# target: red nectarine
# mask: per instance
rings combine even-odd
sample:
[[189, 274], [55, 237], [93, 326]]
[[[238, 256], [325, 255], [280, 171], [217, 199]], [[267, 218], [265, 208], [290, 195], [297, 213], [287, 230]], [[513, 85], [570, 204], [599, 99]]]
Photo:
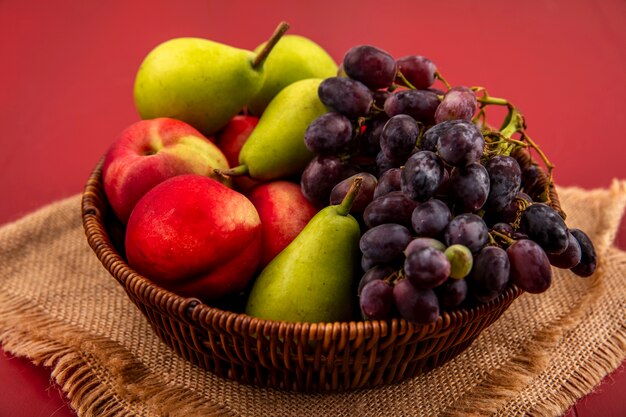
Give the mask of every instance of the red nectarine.
[[295, 238], [315, 214], [317, 210], [304, 196], [299, 185], [286, 181], [276, 181], [262, 184], [254, 188], [249, 196], [250, 200], [256, 208], [261, 220], [263, 235], [261, 266], [265, 266]]
[[259, 264], [261, 252], [261, 222], [255, 206], [243, 195], [210, 178], [198, 175], [181, 175], [164, 181], [146, 193], [139, 201], [132, 212], [127, 227], [125, 242], [127, 259], [130, 266], [159, 285], [181, 295], [209, 299], [214, 299], [243, 290], [256, 271]]
[[217, 176], [212, 170], [228, 168], [228, 162], [218, 147], [191, 126], [181, 121], [168, 118], [159, 118], [135, 123], [125, 129], [109, 149], [105, 157], [103, 169], [103, 180], [105, 192], [114, 212], [121, 221], [126, 223], [134, 206], [141, 197], [154, 186], [171, 177], [184, 174], [198, 174], [214, 177], [222, 181], [226, 181], [223, 177]]

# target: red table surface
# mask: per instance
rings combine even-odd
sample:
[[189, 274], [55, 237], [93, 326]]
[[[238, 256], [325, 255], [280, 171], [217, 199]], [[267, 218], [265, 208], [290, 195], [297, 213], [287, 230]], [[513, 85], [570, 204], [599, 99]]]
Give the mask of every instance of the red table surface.
[[[555, 178], [559, 186], [608, 187], [613, 178], [626, 178], [624, 123], [626, 96], [626, 2], [620, 0], [445, 1], [300, 1], [202, 1], [168, 2], [162, 0], [142, 1], [45, 1], [1, 0], [0, 11], [0, 224], [12, 221], [45, 204], [80, 192], [90, 171], [122, 129], [138, 119], [131, 95], [134, 75], [145, 54], [158, 43], [174, 37], [199, 36], [251, 50], [267, 38], [281, 19], [291, 23], [290, 33], [304, 35], [321, 44], [338, 62], [350, 47], [365, 43], [379, 46], [397, 57], [417, 53], [430, 57], [449, 81], [457, 85], [481, 85], [487, 87], [492, 95], [506, 97], [522, 110], [528, 121], [528, 131], [556, 165]], [[49, 370], [5, 353], [0, 356], [0, 416], [74, 416], [51, 379]], [[626, 365], [607, 377], [594, 393], [580, 400], [566, 416], [626, 416]], [[622, 226], [619, 237], [621, 247], [626, 247], [626, 227]]]

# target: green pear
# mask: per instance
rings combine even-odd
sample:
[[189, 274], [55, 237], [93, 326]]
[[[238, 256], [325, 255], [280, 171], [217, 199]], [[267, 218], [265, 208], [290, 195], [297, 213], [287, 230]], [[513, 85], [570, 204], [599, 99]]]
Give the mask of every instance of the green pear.
[[202, 132], [205, 136], [210, 137], [226, 125], [231, 118], [241, 111], [263, 85], [265, 74], [264, 63], [276, 43], [288, 28], [287, 24], [282, 22], [268, 42], [267, 47], [258, 53], [199, 38], [177, 38], [169, 40], [155, 47], [144, 59], [137, 73], [134, 86], [134, 95], [135, 103], [140, 115], [144, 119], [151, 119], [161, 117], [170, 117], [186, 122]]
[[[313, 78], [327, 78], [337, 75], [337, 65], [331, 56], [319, 45], [306, 37], [295, 35], [288, 35], [281, 38], [264, 64], [266, 75], [262, 88], [257, 92], [248, 105], [248, 109], [252, 114], [261, 115], [274, 96], [285, 87], [292, 83], [302, 79]], [[259, 53], [267, 44], [263, 43], [256, 48], [255, 52]]]
[[314, 156], [312, 152], [308, 150], [304, 143], [304, 133], [311, 122], [328, 111], [318, 96], [318, 88], [322, 80], [316, 78], [297, 81], [284, 88], [272, 100], [260, 118], [257, 125], [241, 149], [239, 156], [239, 166], [220, 173], [227, 175], [248, 175], [254, 179], [265, 181], [287, 177], [301, 173]]
[[352, 305], [354, 299], [353, 286], [355, 267], [358, 261], [360, 230], [357, 220], [349, 214], [354, 198], [358, 191], [362, 180], [359, 176], [340, 205], [328, 206], [317, 213], [294, 240], [265, 267], [253, 285], [246, 307], [246, 313], [251, 316], [271, 320], [297, 322], [326, 322], [347, 321], [351, 319]]

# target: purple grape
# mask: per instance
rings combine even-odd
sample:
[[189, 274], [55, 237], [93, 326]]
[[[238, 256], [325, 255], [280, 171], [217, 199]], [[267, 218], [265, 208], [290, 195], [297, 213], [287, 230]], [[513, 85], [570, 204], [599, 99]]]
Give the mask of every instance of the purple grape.
[[510, 263], [506, 251], [498, 247], [492, 246], [487, 246], [482, 249], [475, 258], [473, 268], [468, 279], [470, 290], [474, 297], [481, 302], [488, 302], [498, 297], [504, 290], [508, 284], [510, 272]]
[[510, 278], [513, 283], [523, 290], [530, 293], [540, 293], [546, 291], [551, 284], [552, 273], [548, 257], [542, 248], [536, 242], [526, 239], [522, 239], [514, 243], [506, 250], [510, 263]]
[[370, 259], [378, 264], [391, 262], [400, 259], [404, 256], [404, 250], [412, 239], [411, 232], [404, 226], [397, 224], [388, 224], [379, 225], [371, 228], [364, 233], [361, 238], [359, 243], [359, 247], [362, 253]]
[[[494, 224], [491, 228], [490, 234], [500, 247], [507, 248], [510, 243], [510, 239], [518, 240], [512, 237], [515, 233], [515, 232], [512, 226], [507, 223], [502, 222]], [[504, 235], [506, 237], [500, 237], [497, 233]], [[496, 233], [491, 233], [495, 231]]]
[[449, 181], [449, 193], [455, 204], [455, 209], [459, 212], [473, 212], [478, 210], [483, 207], [488, 197], [490, 189], [489, 177], [486, 169], [481, 165], [477, 163], [473, 163], [464, 167], [457, 167], [452, 170]]
[[446, 246], [450, 246], [454, 244], [458, 244], [466, 246], [473, 254], [478, 253], [488, 241], [488, 229], [484, 221], [477, 215], [468, 213], [459, 215], [452, 219], [448, 225], [444, 233], [444, 242]]
[[363, 219], [367, 227], [369, 228], [386, 223], [393, 223], [400, 224], [406, 227], [411, 227], [411, 215], [418, 203], [404, 195], [404, 193], [398, 191], [394, 191], [387, 194], [372, 201], [365, 209], [363, 215]]
[[512, 236], [513, 240], [529, 239], [528, 235], [520, 231], [515, 231]]
[[450, 175], [448, 170], [444, 166], [442, 182], [441, 183], [435, 194], [439, 196], [448, 197], [449, 191], [450, 179]]
[[374, 101], [374, 105], [379, 109], [384, 109], [384, 105], [386, 100], [390, 97], [392, 93], [386, 90], [377, 90], [372, 92], [372, 94]]
[[516, 195], [514, 199], [505, 207], [501, 210], [496, 212], [492, 211], [488, 212], [487, 216], [495, 222], [514, 223], [521, 214], [522, 209], [520, 208], [520, 204], [524, 201], [529, 204], [533, 203], [532, 199], [525, 193], [520, 191]]
[[570, 229], [570, 232], [578, 242], [581, 248], [581, 259], [578, 265], [570, 269], [577, 275], [583, 277], [589, 277], [594, 273], [597, 267], [597, 258], [594, 246], [590, 238], [580, 229]]
[[425, 90], [401, 90], [389, 96], [384, 104], [384, 111], [390, 117], [402, 114], [405, 114], [426, 125], [432, 125], [435, 121], [435, 112], [440, 103], [438, 96], [433, 92]]
[[385, 155], [382, 150], [377, 154], [375, 159], [376, 165], [376, 172], [378, 173], [378, 177], [382, 175], [387, 171], [394, 168], [398, 168], [401, 166], [401, 162], [388, 159]]
[[433, 130], [434, 128], [441, 125], [436, 125], [431, 128], [425, 132], [420, 141], [417, 147], [421, 150], [429, 151], [433, 152], [437, 152], [437, 147], [439, 136], [433, 133], [437, 132]]
[[304, 136], [304, 142], [307, 148], [312, 152], [319, 154], [331, 154], [340, 152], [351, 140], [353, 132], [352, 125], [349, 119], [342, 115], [334, 112], [330, 112], [320, 116], [311, 123], [306, 130]]
[[527, 166], [522, 170], [522, 186], [524, 190], [529, 193], [533, 190], [539, 186], [540, 178], [541, 178], [540, 169], [537, 165], [531, 164]]
[[521, 223], [522, 231], [526, 233], [531, 239], [539, 244], [547, 253], [554, 254], [558, 254], [563, 252], [567, 248], [568, 240], [567, 228], [561, 216], [551, 207], [542, 203], [534, 203], [525, 209], [521, 217]]
[[434, 152], [426, 151], [420, 151], [410, 156], [406, 162], [401, 174], [401, 189], [407, 196], [417, 201], [425, 201], [434, 196], [442, 182], [444, 171], [443, 164]]
[[490, 190], [485, 206], [488, 210], [501, 211], [513, 201], [519, 190], [521, 185], [521, 170], [517, 160], [509, 156], [495, 156], [489, 160], [485, 166], [489, 176], [490, 184]]
[[382, 280], [373, 280], [365, 285], [362, 290], [359, 297], [359, 302], [362, 314], [366, 319], [381, 320], [389, 318], [394, 308], [394, 298], [393, 294], [394, 290], [392, 286]]
[[344, 70], [348, 76], [363, 83], [372, 90], [388, 87], [392, 85], [396, 75], [397, 67], [394, 58], [386, 52], [378, 48], [368, 45], [360, 45], [352, 48], [344, 55], [343, 64]]
[[470, 88], [459, 86], [450, 89], [445, 95], [441, 103], [436, 110], [435, 117], [436, 123], [452, 120], [464, 120], [471, 121], [471, 120], [477, 109], [477, 100], [474, 92]]
[[353, 201], [351, 212], [362, 212], [369, 203], [373, 200], [374, 192], [378, 183], [377, 179], [374, 175], [364, 172], [360, 172], [343, 180], [334, 186], [330, 194], [330, 205], [336, 205], [340, 204], [348, 192], [356, 177], [361, 177], [362, 181], [361, 186], [356, 196]]
[[393, 161], [404, 161], [411, 153], [415, 146], [419, 133], [419, 127], [416, 121], [410, 116], [402, 114], [390, 118], [384, 126], [381, 133], [380, 142], [381, 149], [387, 159]]
[[383, 173], [378, 180], [378, 184], [375, 190], [374, 195], [374, 199], [378, 198], [389, 193], [393, 191], [401, 191], [401, 172], [400, 168], [391, 168]]
[[568, 242], [567, 249], [561, 253], [557, 255], [548, 254], [548, 258], [551, 265], [563, 269], [570, 269], [574, 267], [579, 264], [581, 259], [582, 253], [581, 247], [578, 241], [572, 233], [568, 232]]
[[513, 228], [510, 224], [501, 222], [494, 224], [491, 228], [491, 230], [505, 235], [509, 237], [513, 237], [514, 230]]
[[439, 303], [436, 295], [434, 291], [430, 289], [423, 289], [417, 288], [407, 279], [403, 279], [396, 283], [393, 289], [393, 295], [395, 306], [402, 317], [409, 321], [421, 324], [427, 324], [435, 322], [439, 316]]
[[[427, 89], [433, 84], [435, 80], [436, 66], [431, 60], [423, 56], [415, 55], [400, 57], [396, 62], [398, 70], [412, 86], [418, 89]], [[399, 76], [396, 80], [396, 82], [401, 85], [405, 85]]]
[[418, 236], [429, 237], [434, 237], [440, 235], [445, 229], [452, 218], [452, 215], [447, 205], [440, 200], [436, 199], [431, 199], [417, 206], [413, 212], [411, 218], [413, 229], [417, 234]]
[[468, 292], [468, 285], [465, 279], [455, 279], [451, 278], [435, 289], [435, 292], [438, 298], [440, 306], [444, 308], [453, 308], [457, 307], [466, 299]]
[[306, 167], [301, 177], [301, 190], [305, 197], [313, 204], [319, 206], [324, 206], [328, 205], [330, 194], [334, 186], [341, 181], [344, 168], [340, 158], [333, 156], [317, 156]]
[[405, 254], [412, 252], [417, 251], [424, 248], [430, 247], [443, 252], [446, 248], [444, 244], [438, 240], [431, 238], [419, 237], [412, 240], [407, 246], [405, 250]]
[[373, 102], [373, 98], [369, 89], [363, 84], [353, 79], [341, 77], [330, 77], [321, 82], [318, 89], [318, 95], [323, 104], [329, 108], [352, 119], [364, 116], [368, 113]]
[[437, 149], [440, 156], [447, 164], [454, 166], [465, 166], [479, 161], [483, 154], [485, 142], [482, 134], [479, 128], [472, 123], [462, 120], [445, 121], [441, 125], [436, 125], [437, 129], [430, 134], [438, 136], [437, 145]]
[[406, 251], [406, 258], [404, 264], [404, 271], [406, 276], [416, 287], [423, 288], [433, 288], [443, 283], [449, 277], [451, 268], [450, 263], [444, 253], [431, 247], [427, 247], [416, 250]]
[[382, 280], [392, 275], [397, 269], [389, 265], [377, 265], [367, 270], [361, 278], [359, 282], [357, 292], [359, 296], [363, 288], [366, 284], [372, 281], [377, 280]]
[[367, 271], [372, 269], [379, 265], [379, 263], [371, 259], [367, 256], [363, 255], [361, 259], [361, 268], [363, 271]]

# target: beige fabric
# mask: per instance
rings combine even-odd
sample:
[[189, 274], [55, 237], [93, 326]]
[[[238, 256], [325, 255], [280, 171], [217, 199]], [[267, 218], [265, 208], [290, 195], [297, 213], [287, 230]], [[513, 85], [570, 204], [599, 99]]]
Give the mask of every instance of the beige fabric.
[[400, 384], [365, 390], [332, 394], [306, 394], [263, 389], [220, 379], [178, 357], [154, 335], [148, 323], [119, 286], [101, 265], [86, 243], [80, 217], [79, 195], [51, 205], [23, 219], [0, 229], [0, 341], [5, 350], [53, 368], [53, 376], [66, 393], [80, 416], [197, 416], [220, 415], [253, 416], [378, 416], [559, 415], [626, 359], [626, 254], [611, 246], [626, 203], [626, 183], [615, 182], [611, 188], [588, 191], [571, 188], [559, 190], [569, 227], [579, 227], [588, 232], [595, 242], [602, 259], [601, 270], [591, 279], [581, 279], [568, 272], [556, 271], [552, 287], [545, 294], [521, 296], [494, 325], [484, 331], [470, 348], [447, 364], [431, 372]]

